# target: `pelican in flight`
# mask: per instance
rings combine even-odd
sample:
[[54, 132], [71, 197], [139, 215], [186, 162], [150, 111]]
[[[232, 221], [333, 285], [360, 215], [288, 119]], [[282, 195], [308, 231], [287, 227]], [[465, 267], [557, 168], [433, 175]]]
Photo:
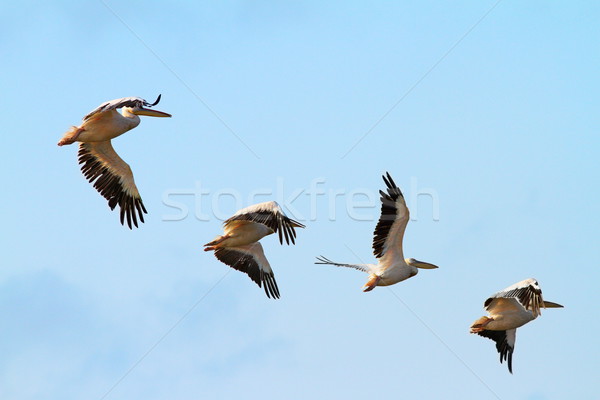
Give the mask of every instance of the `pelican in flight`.
[[204, 251], [213, 251], [216, 258], [227, 265], [248, 275], [259, 287], [263, 287], [267, 297], [276, 299], [281, 296], [270, 265], [264, 254], [262, 246], [258, 240], [277, 231], [281, 245], [284, 239], [287, 244], [295, 244], [296, 233], [294, 228], [306, 228], [303, 224], [287, 217], [277, 202], [271, 201], [250, 206], [240, 210], [224, 222], [224, 235], [219, 235], [212, 241], [204, 245]]
[[[80, 141], [78, 157], [82, 172], [87, 179], [108, 202], [109, 208], [113, 209], [118, 205], [120, 209], [120, 220], [123, 225], [126, 217], [130, 230], [133, 224], [138, 227], [137, 217], [144, 223], [143, 213], [147, 213], [135, 183], [132, 172], [128, 164], [120, 158], [112, 147], [111, 140], [138, 126], [140, 122], [139, 115], [158, 117], [172, 117], [167, 113], [147, 108], [154, 106], [160, 101], [161, 94], [152, 105], [142, 98], [130, 97], [112, 100], [104, 103], [86, 115], [83, 119], [83, 123], [78, 127], [74, 126], [64, 134], [57, 146], [67, 145]], [[122, 108], [122, 114], [116, 111]]]
[[439, 267], [435, 265], [420, 261], [413, 258], [404, 259], [402, 245], [403, 237], [409, 218], [409, 213], [402, 192], [387, 172], [383, 179], [387, 187], [387, 193], [380, 190], [381, 200], [381, 215], [374, 232], [373, 245], [373, 253], [378, 260], [378, 264], [348, 264], [336, 263], [322, 256], [317, 258], [316, 264], [323, 264], [353, 268], [369, 274], [369, 279], [363, 288], [364, 292], [370, 291], [377, 286], [389, 286], [405, 280], [414, 276], [418, 273], [418, 269], [434, 269]]
[[512, 355], [515, 347], [516, 329], [535, 319], [541, 315], [541, 308], [564, 308], [559, 304], [543, 300], [541, 288], [535, 279], [529, 278], [510, 286], [499, 292], [494, 294], [485, 301], [484, 307], [490, 316], [484, 316], [474, 322], [470, 328], [470, 332], [493, 340], [496, 344], [496, 348], [500, 356], [500, 362], [507, 361], [509, 371], [512, 375]]

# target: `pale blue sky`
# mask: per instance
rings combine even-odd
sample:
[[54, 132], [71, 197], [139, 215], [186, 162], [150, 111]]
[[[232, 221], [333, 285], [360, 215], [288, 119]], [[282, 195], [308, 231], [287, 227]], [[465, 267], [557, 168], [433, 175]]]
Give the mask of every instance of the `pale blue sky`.
[[[316, 398], [529, 399], [598, 398], [598, 269], [599, 127], [600, 6], [595, 2], [502, 1], [470, 31], [495, 2], [318, 2], [107, 2], [5, 2], [0, 17], [1, 90], [4, 130], [1, 206], [4, 224], [0, 296], [0, 399], [295, 399]], [[164, 96], [157, 109], [174, 114], [172, 119], [145, 118], [137, 129], [115, 140], [114, 147], [131, 166], [149, 214], [140, 229], [129, 231], [78, 171], [75, 146], [56, 147], [61, 134], [104, 100], [136, 95], [153, 101], [160, 92]], [[280, 246], [275, 236], [262, 241], [283, 297], [270, 301], [248, 277], [223, 265], [200, 246], [220, 232], [220, 218], [245, 205], [256, 191], [273, 193], [256, 197], [258, 201], [296, 197], [287, 211], [308, 226], [298, 233], [297, 246]], [[377, 194], [387, 170], [404, 191], [414, 218], [405, 236], [405, 254], [441, 266], [390, 288], [361, 293], [366, 277], [360, 272], [312, 264], [321, 253], [337, 261], [372, 262], [371, 237], [379, 206], [358, 209], [359, 221], [345, 208], [351, 193]], [[547, 299], [566, 305], [563, 310], [550, 310], [517, 332], [513, 376], [500, 364], [493, 342], [468, 333], [469, 323], [484, 314], [482, 303], [489, 294], [528, 277], [538, 278]], [[190, 213], [180, 221], [167, 221], [178, 212], [163, 200], [184, 204]], [[326, 193], [312, 198], [306, 192], [315, 184]], [[189, 195], [198, 185], [210, 192], [200, 198]], [[433, 191], [438, 207], [418, 192]], [[351, 200], [367, 204], [368, 196], [358, 196]]]

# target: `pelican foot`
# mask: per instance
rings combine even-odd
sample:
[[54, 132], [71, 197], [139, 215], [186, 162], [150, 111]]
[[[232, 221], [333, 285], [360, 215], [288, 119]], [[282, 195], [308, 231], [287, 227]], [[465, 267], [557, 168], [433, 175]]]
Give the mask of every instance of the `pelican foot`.
[[69, 145], [75, 142], [80, 134], [86, 129], [74, 127], [73, 126], [59, 141], [57, 144], [58, 146]]
[[222, 235], [224, 236], [220, 236], [214, 240], [204, 245], [207, 246], [216, 246], [224, 241], [230, 237], [230, 235]]
[[70, 139], [62, 138], [57, 144], [58, 146], [69, 145], [75, 142], [75, 140], [74, 139]]
[[485, 316], [474, 322], [470, 328], [470, 333], [477, 333], [486, 330], [486, 326], [494, 319], [487, 317], [485, 317]]
[[381, 277], [376, 275], [371, 275], [369, 280], [367, 282], [363, 287], [363, 292], [367, 292], [372, 290], [376, 287], [378, 283], [381, 279]]

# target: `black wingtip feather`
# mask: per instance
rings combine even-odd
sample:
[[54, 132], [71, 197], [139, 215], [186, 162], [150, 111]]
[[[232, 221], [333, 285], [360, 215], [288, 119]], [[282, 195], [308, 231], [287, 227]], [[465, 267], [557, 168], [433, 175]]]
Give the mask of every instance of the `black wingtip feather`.
[[278, 234], [279, 241], [283, 246], [285, 238], [285, 244], [295, 244], [296, 233], [294, 224], [302, 228], [306, 227], [302, 224], [285, 216], [278, 212], [274, 212], [270, 210], [259, 210], [253, 212], [245, 213], [233, 216], [224, 222], [224, 224], [239, 220], [250, 221], [262, 224], [268, 227]]
[[328, 264], [332, 263], [332, 261], [325, 257], [321, 255], [322, 256], [318, 256], [315, 258], [319, 261], [317, 262], [314, 263], [316, 264]]
[[379, 189], [381, 205], [381, 215], [374, 231], [373, 246], [373, 252], [376, 258], [383, 256], [384, 250], [384, 245], [391, 228], [396, 219], [398, 210], [397, 211], [396, 201], [403, 196], [401, 191], [392, 178], [388, 171], [382, 177], [387, 189], [387, 193]]
[[507, 360], [508, 370], [512, 375], [512, 357], [514, 349], [509, 346], [507, 340], [507, 335], [506, 331], [498, 331], [484, 330], [476, 333], [481, 336], [489, 339], [495, 342], [496, 348], [499, 354], [500, 364]]
[[281, 296], [280, 295], [273, 273], [265, 273], [258, 265], [252, 256], [235, 250], [234, 248], [220, 248], [214, 251], [215, 257], [220, 261], [229, 266], [248, 275], [251, 280], [264, 290], [267, 297], [277, 299]]
[[265, 292], [269, 298], [278, 299], [280, 298], [280, 295], [278, 287], [273, 275], [264, 273], [261, 270], [261, 279], [264, 285]]
[[115, 209], [117, 205], [120, 207], [120, 223], [125, 226], [125, 218], [127, 221], [127, 225], [131, 230], [133, 226], [139, 227], [136, 215], [136, 211], [140, 221], [144, 223], [143, 213], [148, 213], [141, 199], [127, 194], [124, 190], [118, 177], [98, 160], [83, 144], [79, 149], [78, 156], [78, 161], [81, 166], [81, 170], [86, 179], [93, 184], [94, 188], [108, 201], [108, 205], [111, 210]]
[[384, 181], [389, 189], [394, 189], [399, 187], [395, 184], [395, 183], [389, 172], [386, 172], [387, 178], [387, 180], [386, 181], [386, 177], [384, 177]]

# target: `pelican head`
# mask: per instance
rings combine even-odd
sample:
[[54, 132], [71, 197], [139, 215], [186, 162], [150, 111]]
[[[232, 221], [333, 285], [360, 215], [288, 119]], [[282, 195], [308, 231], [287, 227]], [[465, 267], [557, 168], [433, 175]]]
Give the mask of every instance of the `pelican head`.
[[423, 269], [434, 269], [438, 268], [438, 266], [428, 263], [420, 261], [417, 260], [413, 258], [410, 258], [405, 260], [405, 261], [408, 265]]
[[134, 107], [128, 108], [128, 111], [133, 114], [145, 116], [160, 117], [171, 117], [171, 114], [170, 114], [156, 110], [153, 110], [145, 107], [152, 107], [159, 103], [161, 97], [160, 93], [155, 102], [151, 104], [145, 101]]

